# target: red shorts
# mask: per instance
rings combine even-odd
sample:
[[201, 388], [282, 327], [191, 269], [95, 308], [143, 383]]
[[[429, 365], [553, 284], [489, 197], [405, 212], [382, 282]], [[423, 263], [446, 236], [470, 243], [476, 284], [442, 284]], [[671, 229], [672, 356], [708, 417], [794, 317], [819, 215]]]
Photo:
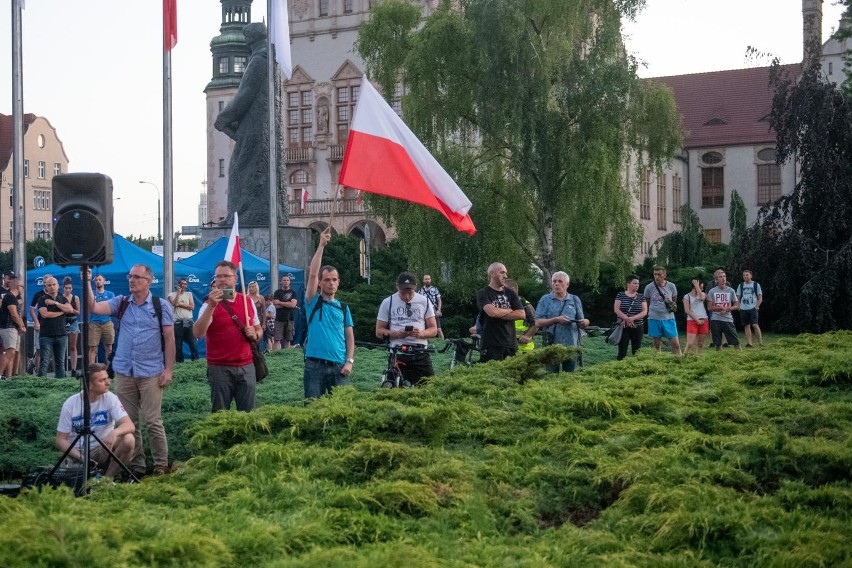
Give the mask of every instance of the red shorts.
[[700, 335], [710, 335], [709, 320], [705, 319], [703, 323], [700, 325], [695, 321], [691, 319], [687, 319], [687, 334]]

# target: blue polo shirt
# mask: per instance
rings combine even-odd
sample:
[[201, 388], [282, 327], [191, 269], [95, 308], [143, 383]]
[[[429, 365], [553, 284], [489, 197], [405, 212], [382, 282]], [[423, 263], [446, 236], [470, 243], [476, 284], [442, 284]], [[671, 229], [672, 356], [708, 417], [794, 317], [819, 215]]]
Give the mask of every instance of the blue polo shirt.
[[[153, 304], [151, 292], [142, 304], [136, 304], [132, 296], [128, 296], [129, 303], [120, 322], [120, 330], [115, 348], [113, 367], [116, 373], [139, 378], [157, 377], [161, 375], [165, 367], [158, 319]], [[172, 307], [166, 300], [161, 300], [163, 326], [173, 326], [174, 322]], [[125, 295], [113, 297], [108, 302], [113, 316], [117, 316], [120, 304]]]

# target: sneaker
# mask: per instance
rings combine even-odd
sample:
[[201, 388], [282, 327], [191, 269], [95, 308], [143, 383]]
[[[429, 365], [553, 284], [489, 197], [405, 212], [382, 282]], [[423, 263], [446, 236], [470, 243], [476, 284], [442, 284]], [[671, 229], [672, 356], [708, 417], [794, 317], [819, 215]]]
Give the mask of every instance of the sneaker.
[[155, 467], [153, 474], [155, 476], [159, 476], [171, 474], [173, 470], [170, 466], [166, 466], [164, 467]]
[[745, 347], [748, 348], [752, 348], [753, 346], [753, 345], [749, 343], [750, 344], [746, 344]]

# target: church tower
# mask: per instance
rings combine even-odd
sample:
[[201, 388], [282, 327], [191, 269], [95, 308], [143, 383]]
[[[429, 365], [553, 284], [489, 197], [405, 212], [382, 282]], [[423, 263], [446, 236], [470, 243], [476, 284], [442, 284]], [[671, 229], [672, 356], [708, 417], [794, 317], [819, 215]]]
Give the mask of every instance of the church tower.
[[227, 217], [228, 166], [234, 143], [229, 137], [214, 128], [214, 123], [219, 113], [235, 96], [247, 64], [251, 51], [243, 35], [243, 30], [247, 24], [251, 23], [251, 8], [252, 0], [220, 0], [222, 5], [222, 18], [219, 35], [211, 40], [210, 45], [212, 57], [212, 79], [204, 90], [206, 97], [207, 136], [207, 218], [202, 222], [218, 223], [220, 219]]

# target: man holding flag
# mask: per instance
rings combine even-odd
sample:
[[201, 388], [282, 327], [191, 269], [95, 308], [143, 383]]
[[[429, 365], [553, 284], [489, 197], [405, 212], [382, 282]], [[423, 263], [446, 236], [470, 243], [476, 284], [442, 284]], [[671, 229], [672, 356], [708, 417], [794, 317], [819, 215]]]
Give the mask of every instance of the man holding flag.
[[239, 411], [252, 411], [255, 406], [256, 376], [250, 342], [256, 342], [262, 334], [262, 327], [253, 301], [245, 295], [243, 278], [243, 293], [236, 292], [238, 266], [242, 279], [242, 267], [238, 231], [238, 218], [236, 214], [226, 253], [226, 258], [215, 266], [215, 283], [199, 312], [198, 318], [193, 327], [195, 338], [207, 337], [207, 376], [210, 387], [213, 412], [230, 409], [232, 399]]

